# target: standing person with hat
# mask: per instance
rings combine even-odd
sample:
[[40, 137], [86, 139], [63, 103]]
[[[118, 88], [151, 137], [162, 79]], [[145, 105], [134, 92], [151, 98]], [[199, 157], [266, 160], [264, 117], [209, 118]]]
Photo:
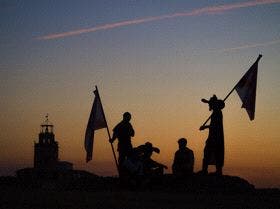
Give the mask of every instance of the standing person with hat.
[[223, 115], [221, 110], [225, 107], [225, 104], [223, 100], [219, 100], [216, 95], [214, 95], [209, 99], [211, 100], [202, 99], [201, 101], [205, 103], [208, 103], [209, 107], [209, 111], [213, 111], [210, 117], [211, 121], [210, 120], [210, 125], [204, 125], [200, 127], [200, 130], [209, 129], [209, 133], [204, 150], [203, 166], [202, 169], [201, 173], [206, 174], [208, 173], [208, 165], [215, 165], [216, 167], [216, 174], [218, 175], [222, 175], [222, 170], [224, 163], [224, 143], [223, 120]]
[[188, 176], [192, 174], [193, 174], [194, 162], [194, 155], [192, 150], [187, 147], [187, 139], [183, 138], [180, 138], [178, 141], [179, 148], [176, 152], [174, 158], [172, 169], [173, 174], [177, 176]]

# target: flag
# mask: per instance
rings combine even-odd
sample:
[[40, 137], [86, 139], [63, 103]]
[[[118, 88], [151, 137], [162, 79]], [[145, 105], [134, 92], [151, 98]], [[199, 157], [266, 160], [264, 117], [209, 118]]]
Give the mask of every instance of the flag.
[[245, 74], [240, 80], [235, 87], [235, 89], [237, 92], [242, 102], [242, 108], [245, 108], [249, 116], [250, 120], [254, 120], [255, 114], [256, 91], [257, 83], [258, 63], [261, 57], [261, 55], [260, 54], [258, 58], [256, 61]]
[[95, 97], [91, 111], [88, 122], [85, 135], [85, 142], [86, 158], [86, 162], [90, 161], [92, 158], [93, 147], [94, 137], [94, 131], [99, 129], [106, 128], [107, 126], [103, 109], [99, 95], [97, 88], [94, 92], [95, 96]]

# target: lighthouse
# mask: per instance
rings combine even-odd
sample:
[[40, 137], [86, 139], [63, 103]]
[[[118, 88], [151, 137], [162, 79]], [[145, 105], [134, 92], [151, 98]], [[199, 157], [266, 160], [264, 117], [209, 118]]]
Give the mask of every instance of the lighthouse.
[[59, 161], [59, 149], [58, 142], [55, 137], [54, 130], [54, 126], [49, 120], [48, 113], [45, 117], [45, 121], [40, 125], [40, 131], [37, 139], [34, 143], [34, 168], [25, 168], [17, 170], [16, 174], [18, 178], [24, 181], [36, 181], [39, 179], [44, 180], [48, 179], [57, 180], [66, 178], [75, 178], [81, 176], [93, 175], [83, 170], [73, 170], [73, 163], [66, 161]]
[[58, 156], [59, 150], [58, 146], [58, 142], [55, 139], [55, 135], [53, 131], [54, 127], [52, 123], [49, 120], [48, 115], [47, 113], [45, 121], [41, 124], [41, 128], [37, 142], [34, 142], [34, 168], [37, 169], [44, 169], [49, 170], [56, 169], [59, 161]]

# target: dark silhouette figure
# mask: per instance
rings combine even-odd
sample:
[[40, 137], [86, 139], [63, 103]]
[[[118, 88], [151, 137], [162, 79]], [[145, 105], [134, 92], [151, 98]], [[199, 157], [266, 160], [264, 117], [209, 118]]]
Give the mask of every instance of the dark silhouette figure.
[[134, 151], [137, 156], [142, 163], [143, 169], [143, 175], [150, 176], [152, 176], [163, 175], [164, 171], [164, 169], [167, 169], [167, 166], [164, 165], [153, 160], [151, 157], [153, 153], [153, 152], [160, 153], [160, 149], [155, 147], [153, 147], [152, 143], [148, 142], [147, 142], [143, 145], [141, 145], [135, 148]]
[[193, 174], [194, 160], [194, 155], [192, 150], [187, 147], [187, 140], [184, 138], [182, 138], [178, 140], [179, 149], [176, 151], [173, 162], [172, 169], [173, 174], [179, 177], [184, 176], [188, 176]]
[[129, 112], [125, 112], [123, 115], [123, 120], [114, 127], [113, 132], [113, 137], [109, 140], [111, 144], [112, 143], [118, 138], [118, 149], [119, 155], [118, 160], [120, 172], [122, 170], [123, 164], [123, 163], [127, 157], [131, 155], [132, 151], [131, 137], [133, 137], [135, 133], [133, 128], [131, 124], [130, 125], [131, 115]]
[[213, 95], [210, 99], [209, 101], [203, 98], [201, 102], [208, 103], [209, 107], [209, 111], [213, 111], [210, 117], [211, 118], [210, 125], [204, 125], [200, 127], [200, 130], [203, 130], [207, 128], [209, 129], [209, 133], [204, 150], [204, 155], [202, 173], [207, 175], [208, 171], [208, 165], [216, 165], [216, 174], [218, 175], [222, 175], [222, 168], [224, 164], [224, 143], [223, 122], [223, 118], [222, 111], [221, 111], [225, 106], [224, 101], [222, 100], [217, 99], [216, 95]]
[[168, 167], [164, 165], [155, 161], [151, 157], [153, 152], [159, 153], [160, 152], [159, 148], [154, 147], [150, 142], [144, 144], [137, 147], [133, 148], [129, 156], [124, 160], [121, 175], [121, 180], [124, 185], [131, 186], [135, 189], [140, 188], [146, 188], [147, 186], [151, 186], [156, 184], [161, 180], [160, 176], [163, 176], [164, 170]]

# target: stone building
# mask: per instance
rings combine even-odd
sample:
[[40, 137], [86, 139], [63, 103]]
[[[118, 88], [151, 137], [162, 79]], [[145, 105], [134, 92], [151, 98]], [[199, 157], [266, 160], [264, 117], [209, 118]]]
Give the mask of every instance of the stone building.
[[47, 115], [46, 118], [45, 122], [41, 124], [41, 130], [39, 134], [39, 137], [38, 142], [34, 142], [34, 168], [37, 169], [55, 169], [57, 166], [59, 161], [58, 154], [59, 152], [58, 143], [55, 139], [55, 135], [53, 131], [54, 126], [49, 122], [48, 117]]

